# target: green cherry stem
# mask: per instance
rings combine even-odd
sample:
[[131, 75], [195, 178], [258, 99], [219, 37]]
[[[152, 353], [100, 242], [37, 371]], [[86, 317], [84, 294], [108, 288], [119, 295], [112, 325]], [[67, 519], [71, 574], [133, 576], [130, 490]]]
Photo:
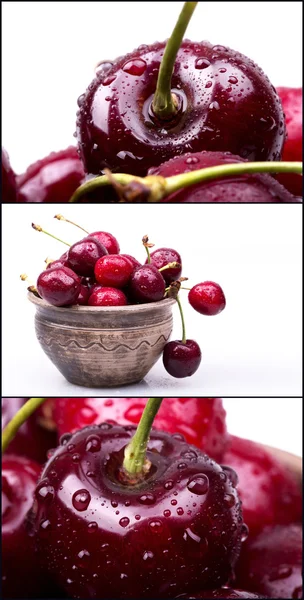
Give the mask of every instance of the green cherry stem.
[[60, 221], [63, 221], [68, 223], [78, 228], [87, 234], [89, 234], [90, 233], [81, 226], [74, 222], [70, 220], [65, 218], [64, 216], [60, 214], [57, 214], [53, 217], [56, 219]]
[[156, 117], [161, 120], [168, 120], [176, 114], [177, 110], [177, 100], [175, 96], [171, 91], [171, 81], [177, 54], [180, 47], [186, 30], [198, 2], [185, 2], [173, 31], [166, 45], [159, 71], [156, 89], [152, 104], [152, 110]]
[[164, 266], [158, 269], [159, 272], [163, 272], [165, 270], [172, 268], [177, 268], [181, 267], [181, 264], [179, 262], [173, 261], [175, 262], [171, 262]]
[[183, 311], [180, 299], [178, 294], [176, 298], [176, 299], [180, 313], [182, 325], [182, 343], [186, 344], [186, 333], [184, 316]]
[[137, 482], [148, 472], [151, 465], [146, 456], [147, 446], [149, 441], [151, 429], [156, 415], [164, 398], [150, 398], [147, 402], [139, 423], [135, 434], [130, 442], [125, 449], [123, 465], [123, 470], [130, 481]]
[[37, 231], [45, 234], [62, 243], [70, 247], [71, 245], [52, 234], [43, 229], [40, 225], [35, 225], [37, 224], [32, 223], [32, 228]]
[[18, 411], [7, 425], [2, 432], [2, 452], [5, 452], [8, 446], [15, 436], [19, 429], [23, 424], [47, 398], [30, 398]]

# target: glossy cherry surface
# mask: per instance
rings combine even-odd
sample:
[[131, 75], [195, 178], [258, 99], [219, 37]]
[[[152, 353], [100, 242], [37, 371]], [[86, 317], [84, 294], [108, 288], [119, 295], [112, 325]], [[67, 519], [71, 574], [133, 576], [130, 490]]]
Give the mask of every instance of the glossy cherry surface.
[[[270, 175], [259, 173], [219, 179], [197, 184], [187, 188], [183, 187], [178, 191], [164, 198], [161, 202], [209, 203], [286, 203], [297, 202], [296, 198]], [[241, 158], [228, 152], [204, 152], [188, 153], [182, 156], [177, 156], [155, 168], [149, 170], [149, 174], [167, 177], [214, 166], [246, 162]]]
[[37, 281], [37, 290], [42, 298], [54, 306], [62, 306], [74, 304], [81, 290], [81, 279], [74, 271], [67, 267], [55, 267], [53, 268], [47, 269], [40, 274]]
[[201, 361], [201, 351], [196, 341], [187, 339], [184, 343], [182, 340], [171, 341], [166, 344], [163, 351], [163, 364], [168, 373], [174, 377], [181, 378], [192, 376], [197, 370]]
[[127, 305], [127, 298], [123, 291], [112, 287], [108, 287], [96, 286], [96, 287], [89, 296], [88, 303], [89, 306], [123, 306]]
[[230, 466], [237, 472], [239, 480], [238, 490], [243, 504], [244, 519], [251, 533], [259, 531], [267, 525], [286, 524], [302, 520], [302, 502], [301, 491], [292, 474], [265, 449], [260, 445], [252, 441], [231, 436], [231, 445], [223, 458], [222, 463]]
[[81, 284], [80, 287], [80, 291], [77, 298], [75, 302], [76, 305], [87, 305], [88, 303], [89, 298], [91, 294], [89, 287], [83, 284]]
[[[287, 135], [283, 148], [283, 152], [282, 159], [288, 161], [302, 161], [303, 157], [303, 97], [302, 88], [294, 88], [278, 87], [277, 91], [281, 99], [285, 116]], [[282, 173], [277, 175], [277, 179], [295, 196], [303, 196], [303, 176], [295, 174]]]
[[44, 158], [29, 166], [26, 172], [17, 178], [18, 192], [18, 202], [30, 202], [57, 203], [68, 202], [71, 196], [81, 183], [84, 177], [84, 170], [75, 147], [71, 146], [66, 149], [58, 152], [54, 152]]
[[209, 600], [218, 598], [225, 599], [248, 599], [248, 600], [256, 598], [266, 598], [265, 594], [262, 596], [242, 590], [229, 588], [222, 588], [214, 590], [206, 590], [199, 593], [193, 594], [183, 594], [175, 597], [179, 599], [196, 600], [204, 599]]
[[[181, 266], [179, 267], [173, 267], [162, 271], [162, 275], [166, 283], [169, 284], [173, 281], [177, 280], [181, 275], [182, 271], [182, 260], [180, 254], [176, 250], [169, 248], [159, 248], [150, 253], [151, 264], [155, 266], [158, 269], [160, 269], [169, 263], [174, 262], [178, 262]], [[147, 258], [146, 263], [147, 265], [148, 260]]]
[[[217, 461], [221, 460], [229, 442], [229, 438], [226, 425], [226, 414], [221, 398], [165, 398], [154, 420], [154, 427], [172, 433], [182, 433], [188, 442], [195, 445]], [[119, 423], [123, 425], [138, 424], [148, 398], [129, 398], [57, 398], [53, 400], [53, 413], [57, 426], [59, 435], [70, 432], [74, 432], [88, 425], [101, 423], [105, 421]]]
[[96, 280], [99, 284], [110, 287], [121, 288], [127, 285], [129, 281], [134, 268], [131, 262], [128, 258], [118, 255], [113, 254], [111, 255], [104, 256], [97, 261], [95, 265], [94, 272]]
[[80, 154], [87, 173], [98, 174], [106, 167], [113, 171], [144, 175], [150, 167], [156, 166], [172, 157], [189, 151], [212, 150], [229, 151], [251, 160], [273, 160], [280, 159], [285, 133], [284, 117], [280, 100], [274, 88], [262, 71], [252, 60], [235, 51], [220, 45], [213, 45], [208, 42], [197, 43], [184, 40], [178, 53], [172, 80], [172, 89], [178, 100], [180, 109], [173, 121], [156, 121], [151, 108], [165, 43], [158, 43], [148, 46], [144, 45], [129, 54], [117, 59], [107, 72], [96, 76], [86, 92], [78, 100], [77, 132]]
[[173, 436], [163, 432], [152, 431], [147, 454], [151, 467], [143, 482], [134, 486], [120, 483], [119, 470], [122, 464], [124, 449], [136, 429], [131, 426], [124, 427], [104, 424], [88, 427], [70, 436], [66, 434], [61, 440], [61, 444], [47, 464], [37, 487], [30, 521], [40, 559], [58, 583], [62, 585], [70, 597], [127, 598], [173, 598], [181, 588], [186, 592], [200, 587], [207, 588], [224, 584], [230, 576], [238, 557], [244, 530], [240, 504], [234, 484], [220, 467], [195, 447], [186, 443], [180, 433]]
[[94, 268], [97, 260], [108, 253], [105, 247], [96, 239], [89, 236], [77, 242], [71, 246], [68, 252], [68, 261], [70, 268], [74, 270], [79, 275], [88, 277], [94, 275]]
[[46, 269], [48, 269], [58, 267], [69, 267], [69, 265], [68, 260], [57, 259], [52, 261], [47, 264]]
[[207, 281], [206, 282], [200, 283], [192, 287], [188, 295], [188, 299], [191, 306], [199, 313], [209, 316], [213, 316], [218, 314], [226, 307], [226, 300], [222, 289], [216, 282]]
[[271, 598], [286, 598], [299, 599], [303, 597], [302, 592], [302, 525], [291, 524], [287, 526], [277, 525], [273, 527], [267, 527], [255, 538], [249, 538], [244, 547], [237, 568], [237, 579], [238, 585], [246, 585], [246, 589], [266, 595]]
[[110, 254], [119, 254], [120, 250], [120, 248], [119, 244], [117, 240], [112, 234], [108, 232], [98, 231], [99, 232], [94, 232], [89, 234], [91, 238], [92, 237], [98, 240], [106, 249], [109, 255]]
[[128, 288], [129, 293], [132, 299], [136, 302], [142, 303], [159, 301], [163, 299], [165, 294], [165, 282], [162, 275], [154, 265], [144, 265], [134, 270], [131, 276]]
[[16, 180], [16, 175], [11, 167], [9, 158], [8, 154], [5, 149], [2, 148], [2, 155], [1, 162], [2, 166], [1, 169], [2, 173], [1, 180], [1, 201], [4, 203], [12, 203], [17, 201]]

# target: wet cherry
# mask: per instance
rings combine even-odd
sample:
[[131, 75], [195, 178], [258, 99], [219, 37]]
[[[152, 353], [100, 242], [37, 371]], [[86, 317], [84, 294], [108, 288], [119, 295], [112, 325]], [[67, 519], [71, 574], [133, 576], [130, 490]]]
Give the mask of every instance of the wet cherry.
[[3, 203], [12, 203], [17, 201], [16, 176], [14, 172], [11, 167], [9, 157], [7, 152], [2, 148], [2, 155], [1, 162], [2, 166], [1, 169], [2, 173], [1, 180], [1, 198]]
[[72, 245], [68, 252], [68, 261], [70, 268], [74, 270], [79, 275], [88, 277], [94, 275], [94, 268], [98, 259], [107, 254], [106, 248], [96, 239], [89, 236]]
[[201, 362], [201, 351], [198, 344], [194, 340], [186, 339], [185, 341], [179, 340], [167, 342], [163, 351], [163, 364], [168, 373], [174, 377], [181, 378], [192, 376], [197, 370]]
[[[294, 88], [278, 87], [277, 92], [282, 102], [286, 122], [287, 134], [283, 148], [282, 160], [291, 161], [302, 161], [303, 155], [303, 99], [302, 88]], [[282, 173], [277, 175], [277, 179], [295, 196], [303, 196], [303, 179], [301, 175], [289, 173]]]
[[128, 283], [134, 269], [133, 265], [129, 259], [118, 254], [111, 254], [100, 258], [95, 265], [94, 272], [96, 280], [99, 284], [110, 287], [124, 288]]
[[222, 288], [216, 283], [207, 280], [206, 282], [200, 283], [192, 287], [188, 295], [188, 299], [190, 304], [195, 310], [204, 315], [213, 316], [218, 314], [226, 307], [226, 300]]
[[94, 238], [98, 240], [106, 249], [109, 255], [110, 254], [119, 254], [120, 250], [120, 248], [119, 244], [117, 240], [112, 234], [108, 232], [98, 231], [99, 232], [94, 232], [89, 234], [90, 238]]
[[55, 306], [64, 306], [74, 304], [77, 299], [81, 289], [81, 278], [73, 271], [67, 267], [55, 267], [53, 268], [47, 269], [40, 274], [37, 281], [37, 289], [41, 297], [49, 303]]
[[[182, 262], [180, 254], [176, 250], [169, 248], [159, 248], [150, 253], [151, 264], [155, 266], [158, 269], [160, 269], [169, 263], [176, 262], [180, 264], [180, 266], [173, 267], [162, 271], [162, 275], [166, 283], [169, 284], [173, 281], [177, 280], [181, 276], [182, 270]], [[148, 260], [147, 258], [146, 263], [147, 265]]]
[[164, 278], [155, 266], [148, 264], [149, 265], [144, 265], [134, 270], [131, 276], [128, 288], [129, 293], [133, 301], [141, 303], [161, 301], [164, 297], [165, 293], [165, 283]]
[[111, 287], [96, 286], [96, 287], [89, 296], [88, 303], [89, 306], [123, 306], [127, 305], [127, 298], [123, 291], [115, 288]]

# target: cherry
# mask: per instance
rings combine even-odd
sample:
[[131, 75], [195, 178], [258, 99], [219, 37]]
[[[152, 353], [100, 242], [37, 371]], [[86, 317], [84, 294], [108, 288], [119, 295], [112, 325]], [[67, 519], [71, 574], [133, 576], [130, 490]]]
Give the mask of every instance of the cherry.
[[[168, 269], [164, 270], [162, 274], [164, 279], [167, 284], [169, 284], [173, 281], [177, 280], [181, 276], [182, 268], [182, 262], [180, 254], [176, 250], [169, 248], [160, 248], [150, 253], [151, 264], [155, 266], [158, 269], [160, 269], [168, 264], [168, 263], [178, 262], [180, 266], [173, 267]], [[146, 264], [149, 260], [147, 257]]]
[[2, 157], [1, 161], [2, 163], [1, 192], [2, 203], [12, 203], [17, 201], [16, 180], [16, 176], [14, 172], [11, 167], [8, 154], [2, 147]]
[[86, 276], [86, 277], [94, 275], [94, 268], [98, 259], [107, 254], [106, 248], [96, 239], [89, 236], [77, 242], [71, 246], [68, 252], [68, 258], [69, 266], [79, 275]]
[[[303, 155], [302, 147], [303, 145], [302, 132], [303, 126], [302, 121], [303, 105], [302, 88], [294, 88], [278, 87], [277, 92], [282, 102], [286, 122], [287, 134], [283, 148], [283, 152], [282, 159], [288, 161], [302, 161]], [[277, 179], [295, 196], [302, 196], [303, 192], [303, 184], [301, 175], [289, 173], [277, 175]]]
[[18, 202], [38, 202], [49, 203], [68, 202], [73, 193], [81, 183], [84, 177], [83, 167], [75, 147], [70, 146], [66, 149], [58, 152], [55, 152], [31, 165], [24, 174], [17, 177], [18, 193]]
[[[9, 445], [8, 450], [10, 454], [21, 455], [40, 463], [45, 463], [47, 458], [47, 451], [57, 445], [57, 439], [56, 434], [46, 430], [40, 426], [39, 422], [38, 415], [32, 415], [20, 428], [16, 436]], [[2, 431], [26, 401], [26, 398], [2, 398]]]
[[53, 268], [47, 269], [40, 274], [37, 281], [37, 290], [41, 297], [49, 303], [55, 306], [64, 306], [74, 304], [77, 299], [81, 289], [81, 278], [73, 271], [67, 267], [55, 267]]
[[97, 286], [93, 291], [89, 297], [88, 302], [88, 306], [123, 306], [127, 305], [127, 298], [123, 291], [112, 287], [102, 287]]
[[[240, 503], [233, 482], [220, 467], [195, 447], [186, 443], [180, 434], [172, 436], [163, 432], [152, 431], [145, 460], [146, 468], [132, 478], [132, 443], [130, 439], [135, 430], [132, 426], [122, 427], [104, 423], [99, 426], [90, 426], [72, 435], [63, 436], [59, 447], [46, 465], [36, 489], [35, 501], [30, 516], [30, 528], [35, 540], [38, 556], [57, 582], [63, 586], [70, 597], [129, 598], [167, 598], [177, 594], [180, 588], [187, 592], [200, 588], [211, 588], [225, 583], [229, 578], [239, 555], [243, 529]], [[44, 492], [52, 488], [52, 496]]]
[[69, 267], [69, 265], [68, 260], [64, 260], [58, 259], [56, 260], [52, 260], [48, 261], [46, 268], [47, 269], [54, 268]]
[[188, 295], [188, 299], [190, 304], [195, 310], [204, 315], [213, 316], [218, 314], [226, 307], [226, 300], [222, 288], [216, 283], [210, 281], [206, 281], [192, 287]]
[[197, 370], [201, 362], [201, 351], [198, 344], [194, 340], [188, 339], [184, 341], [181, 340], [171, 341], [166, 344], [163, 351], [163, 364], [168, 373], [174, 377], [181, 378], [192, 376]]
[[207, 590], [194, 594], [182, 594], [175, 597], [182, 600], [184, 598], [189, 600], [204, 599], [210, 600], [218, 598], [229, 599], [243, 599], [266, 598], [265, 594], [262, 596], [242, 590], [238, 589], [239, 590], [228, 588], [229, 587], [212, 590]]
[[100, 284], [105, 286], [121, 288], [127, 285], [133, 272], [134, 268], [130, 260], [127, 258], [117, 254], [113, 254], [111, 255], [103, 256], [96, 262], [94, 270], [96, 281]]
[[229, 465], [238, 473], [239, 481], [238, 489], [243, 505], [244, 519], [249, 528], [251, 533], [257, 532], [267, 525], [286, 524], [301, 520], [302, 514], [302, 503], [301, 492], [292, 474], [283, 466], [262, 446], [254, 442], [231, 435], [231, 445], [223, 459], [223, 464]]
[[123, 254], [119, 255], [122, 256], [130, 260], [134, 268], [136, 268], [142, 266], [140, 262], [135, 258], [132, 256], [128, 254]]
[[165, 283], [164, 278], [155, 266], [148, 264], [139, 267], [134, 270], [131, 276], [128, 288], [131, 298], [136, 302], [142, 303], [159, 301], [163, 299], [165, 294]]
[[249, 538], [243, 549], [237, 569], [237, 581], [252, 591], [267, 595], [271, 598], [302, 598], [302, 526], [295, 524], [285, 526], [277, 525], [273, 527], [266, 527], [256, 538]]
[[89, 234], [91, 238], [92, 237], [98, 240], [106, 249], [109, 255], [110, 254], [119, 254], [120, 250], [120, 248], [119, 244], [117, 240], [111, 233], [105, 232], [99, 231], [101, 232], [94, 232]]
[[87, 305], [88, 303], [89, 298], [91, 294], [91, 291], [87, 285], [81, 284], [80, 287], [80, 291], [78, 295], [77, 299], [75, 302], [75, 304], [80, 305]]

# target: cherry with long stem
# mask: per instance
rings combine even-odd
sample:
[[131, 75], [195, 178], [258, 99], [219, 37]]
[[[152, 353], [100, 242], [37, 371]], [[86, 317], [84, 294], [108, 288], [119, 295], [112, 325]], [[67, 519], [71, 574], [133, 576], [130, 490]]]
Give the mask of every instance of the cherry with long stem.
[[68, 243], [54, 235], [45, 230], [39, 225], [32, 223], [32, 228], [37, 231], [43, 233], [60, 242], [69, 247], [71, 247], [71, 244]]

